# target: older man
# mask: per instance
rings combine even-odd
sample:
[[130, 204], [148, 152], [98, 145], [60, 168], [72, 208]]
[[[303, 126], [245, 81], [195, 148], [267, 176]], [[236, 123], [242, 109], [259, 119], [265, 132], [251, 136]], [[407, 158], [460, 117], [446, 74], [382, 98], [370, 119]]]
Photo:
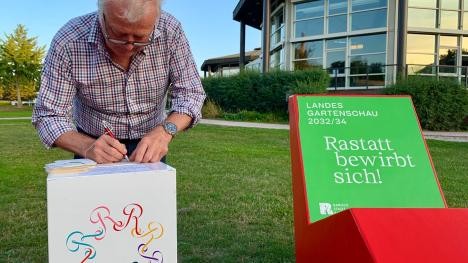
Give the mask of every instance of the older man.
[[[33, 114], [33, 122], [43, 143], [48, 147], [56, 146], [72, 152], [77, 156], [93, 159], [99, 163], [118, 162], [128, 154], [133, 162], [158, 162], [166, 155], [169, 143], [178, 131], [187, 129], [196, 124], [201, 117], [200, 112], [205, 96], [195, 64], [186, 38], [179, 22], [171, 15], [161, 10], [160, 0], [98, 0], [98, 12], [74, 18], [61, 28], [54, 38], [46, 58], [43, 70], [40, 92]], [[115, 138], [104, 132], [104, 123], [109, 123], [112, 128]], [[171, 97], [171, 108], [167, 117], [165, 109], [167, 96]]]

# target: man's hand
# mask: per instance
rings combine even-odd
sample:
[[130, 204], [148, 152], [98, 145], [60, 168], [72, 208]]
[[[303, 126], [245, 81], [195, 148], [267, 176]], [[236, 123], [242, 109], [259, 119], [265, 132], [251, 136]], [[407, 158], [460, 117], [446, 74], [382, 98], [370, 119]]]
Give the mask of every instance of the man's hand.
[[173, 137], [167, 133], [162, 126], [159, 125], [143, 137], [130, 157], [130, 161], [142, 163], [150, 163], [159, 162], [167, 153], [169, 144]]
[[120, 143], [119, 141], [113, 138], [106, 134], [104, 134], [94, 141], [85, 151], [84, 157], [91, 159], [99, 163], [109, 163], [118, 162], [122, 160], [127, 152], [125, 145]]

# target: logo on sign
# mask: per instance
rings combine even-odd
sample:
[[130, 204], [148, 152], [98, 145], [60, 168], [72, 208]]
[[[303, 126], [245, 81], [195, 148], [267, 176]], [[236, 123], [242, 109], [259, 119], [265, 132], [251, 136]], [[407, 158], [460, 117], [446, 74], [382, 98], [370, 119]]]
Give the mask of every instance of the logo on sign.
[[332, 209], [332, 205], [329, 203], [319, 203], [320, 210], [320, 214], [323, 215], [332, 215], [333, 213]]

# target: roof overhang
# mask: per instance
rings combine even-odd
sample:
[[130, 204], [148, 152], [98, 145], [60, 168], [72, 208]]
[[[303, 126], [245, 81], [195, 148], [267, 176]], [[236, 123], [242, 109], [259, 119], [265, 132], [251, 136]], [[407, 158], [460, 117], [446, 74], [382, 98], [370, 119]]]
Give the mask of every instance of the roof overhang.
[[263, 0], [240, 0], [233, 12], [233, 19], [239, 22], [243, 22], [247, 25], [257, 29], [261, 30], [261, 27], [263, 15]]
[[210, 66], [212, 72], [213, 71], [217, 71], [219, 66], [220, 67], [231, 65], [239, 65], [239, 57], [235, 58], [221, 59], [211, 59], [204, 61], [204, 62], [201, 67], [201, 70], [204, 71], [208, 71]]
[[[208, 59], [204, 61], [201, 67], [202, 72], [203, 71], [208, 71], [210, 67], [212, 72], [213, 72], [217, 71], [219, 67], [232, 66], [239, 66], [240, 62], [240, 54], [235, 54], [227, 56]], [[261, 52], [260, 49], [256, 49], [256, 50], [248, 52], [246, 52], [245, 57], [245, 62], [248, 63], [258, 58], [259, 57]]]

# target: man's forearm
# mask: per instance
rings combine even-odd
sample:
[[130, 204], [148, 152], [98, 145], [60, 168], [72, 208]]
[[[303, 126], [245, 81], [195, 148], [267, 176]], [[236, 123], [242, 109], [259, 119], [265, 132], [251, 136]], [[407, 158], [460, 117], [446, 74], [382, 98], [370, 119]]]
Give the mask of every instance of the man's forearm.
[[172, 112], [167, 118], [166, 121], [174, 123], [177, 126], [178, 130], [178, 131], [182, 131], [189, 127], [192, 122], [192, 117], [189, 116], [185, 114], [181, 114], [176, 112]]
[[70, 151], [81, 156], [86, 157], [86, 153], [95, 141], [95, 139], [75, 131], [70, 131], [63, 134], [55, 141], [54, 145], [65, 150]]

